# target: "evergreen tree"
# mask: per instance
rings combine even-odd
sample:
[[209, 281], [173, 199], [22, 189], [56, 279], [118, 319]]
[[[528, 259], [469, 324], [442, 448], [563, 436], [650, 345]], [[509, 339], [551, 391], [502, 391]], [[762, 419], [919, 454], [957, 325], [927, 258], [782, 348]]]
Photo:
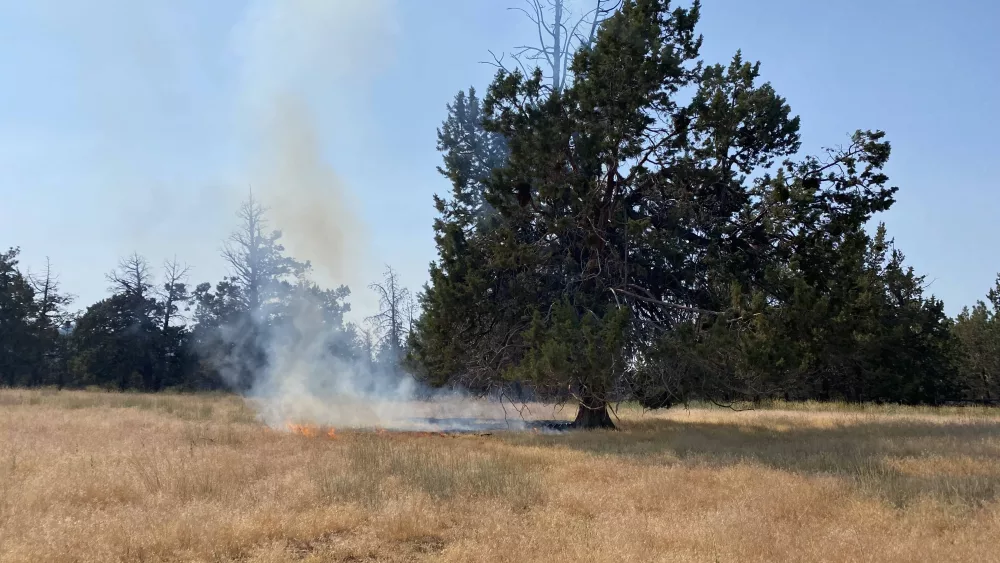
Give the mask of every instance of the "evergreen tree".
[[[825, 159], [790, 160], [799, 150], [798, 120], [769, 84], [758, 84], [759, 65], [745, 62], [738, 52], [730, 64], [705, 66], [697, 59], [701, 38], [694, 34], [700, 6], [672, 9], [662, 0], [631, 0], [602, 24], [592, 48], [578, 50], [571, 66], [575, 81], [559, 93], [543, 88], [542, 73], [499, 72], [484, 106], [485, 128], [506, 138], [510, 153], [505, 165], [492, 171], [483, 195], [495, 212], [488, 228], [466, 237], [469, 223], [443, 212], [437, 224], [439, 260], [433, 267], [414, 344], [415, 358], [430, 380], [495, 385], [505, 379], [530, 380], [553, 393], [566, 390], [581, 402], [577, 422], [582, 426], [611, 426], [605, 405], [625, 391], [662, 402], [664, 390], [647, 375], [653, 358], [674, 356], [679, 335], [715, 333], [727, 366], [699, 366], [713, 374], [713, 385], [698, 391], [711, 398], [744, 395], [765, 380], [775, 389], [783, 383], [749, 363], [764, 352], [741, 353], [739, 345], [753, 322], [741, 315], [749, 303], [784, 303], [796, 298], [796, 286], [828, 295], [829, 267], [837, 262], [841, 245], [876, 213], [890, 207], [895, 192], [881, 171], [890, 152], [881, 132], [856, 132], [848, 149], [830, 151]], [[694, 90], [686, 102], [680, 92]]]
[[29, 275], [28, 278], [35, 293], [37, 316], [34, 323], [34, 328], [36, 339], [36, 351], [31, 385], [55, 385], [60, 388], [67, 384], [69, 351], [67, 345], [67, 339], [62, 329], [71, 322], [71, 317], [66, 308], [73, 300], [72, 296], [61, 292], [58, 276], [53, 272], [50, 261], [46, 257], [45, 270], [38, 275]]
[[436, 208], [447, 224], [456, 224], [464, 231], [475, 228], [494, 212], [484, 196], [487, 182], [493, 171], [505, 164], [508, 152], [506, 141], [501, 135], [484, 129], [482, 106], [474, 88], [470, 88], [467, 96], [462, 90], [457, 94], [452, 104], [447, 105], [448, 116], [439, 130], [437, 149], [444, 154], [444, 167], [438, 167], [438, 172], [449, 179], [453, 187], [451, 198], [447, 200], [436, 195], [434, 199]]
[[156, 390], [156, 367], [159, 356], [159, 330], [153, 313], [156, 309], [156, 302], [135, 292], [118, 292], [110, 297], [90, 306], [77, 322], [72, 334], [72, 343], [75, 354], [71, 363], [77, 385], [94, 385], [123, 391], [129, 389]]
[[[461, 317], [487, 288], [485, 279], [478, 276], [476, 269], [486, 257], [475, 252], [477, 239], [488, 234], [496, 223], [497, 217], [495, 210], [485, 197], [487, 183], [494, 171], [506, 163], [509, 151], [503, 136], [484, 129], [482, 105], [473, 87], [468, 93], [458, 92], [453, 103], [447, 106], [447, 117], [438, 133], [438, 150], [443, 153], [444, 166], [437, 170], [451, 182], [452, 192], [449, 198], [434, 196], [435, 206], [440, 215], [434, 222], [435, 239], [439, 252], [439, 261], [430, 265], [430, 281], [418, 298], [421, 309], [434, 311], [420, 317], [408, 335], [406, 362], [410, 369], [431, 383], [440, 385], [453, 380], [479, 392], [490, 386], [464, 370], [464, 364], [459, 359], [466, 348], [461, 341], [472, 336], [466, 331], [472, 321]], [[452, 307], [455, 301], [463, 301], [467, 307]]]
[[35, 293], [28, 278], [21, 273], [18, 268], [19, 248], [12, 248], [0, 254], [0, 385], [12, 386], [29, 384], [33, 382], [34, 363], [41, 359], [37, 353], [38, 345], [33, 323], [39, 314], [38, 304], [35, 299]]
[[200, 284], [195, 291], [196, 312], [195, 346], [206, 362], [202, 368], [211, 371], [220, 369], [230, 377], [229, 385], [239, 390], [250, 389], [256, 372], [266, 365], [267, 330], [286, 315], [293, 288], [309, 269], [311, 264], [286, 256], [284, 247], [280, 244], [281, 232], [276, 230], [269, 231], [265, 208], [251, 195], [238, 210], [239, 224], [226, 243], [222, 255], [230, 269], [230, 275], [216, 285], [214, 294], [210, 284]]
[[1000, 275], [994, 286], [989, 292], [986, 302], [980, 300], [972, 308], [965, 307], [955, 320], [954, 333], [960, 344], [961, 353], [959, 382], [966, 391], [967, 398], [978, 401], [995, 401], [1000, 398], [1000, 315]]
[[761, 292], [748, 299], [738, 295], [725, 323], [718, 323], [703, 333], [689, 330], [675, 334], [670, 350], [645, 366], [659, 385], [651, 386], [676, 401], [707, 394], [728, 399], [750, 397], [757, 398], [781, 396], [787, 399], [805, 399], [923, 403], [936, 403], [955, 394], [954, 377], [955, 343], [941, 301], [923, 296], [923, 278], [904, 266], [902, 253], [892, 248], [882, 225], [873, 239], [860, 229], [842, 240], [834, 262], [828, 263], [828, 280], [822, 286], [809, 282], [799, 269], [787, 271], [790, 297], [782, 302]]

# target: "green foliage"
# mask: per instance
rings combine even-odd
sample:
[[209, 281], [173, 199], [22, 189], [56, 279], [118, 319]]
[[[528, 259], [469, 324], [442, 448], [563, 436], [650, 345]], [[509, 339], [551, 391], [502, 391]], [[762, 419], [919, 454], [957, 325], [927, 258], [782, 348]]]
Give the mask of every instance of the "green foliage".
[[479, 338], [496, 338], [496, 332], [472, 332], [479, 319], [465, 316], [470, 313], [484, 319], [488, 312], [478, 308], [489, 289], [491, 268], [478, 242], [483, 237], [492, 236], [492, 226], [497, 218], [496, 211], [485, 197], [486, 185], [493, 171], [505, 164], [509, 151], [504, 137], [484, 128], [482, 106], [473, 87], [468, 93], [458, 92], [453, 103], [447, 106], [448, 117], [438, 132], [438, 149], [444, 153], [444, 165], [437, 170], [452, 182], [452, 195], [447, 199], [435, 195], [434, 202], [441, 217], [434, 222], [435, 240], [439, 250], [439, 261], [430, 265], [430, 282], [419, 297], [420, 306], [425, 313], [415, 322], [415, 330], [410, 334], [406, 364], [415, 372], [436, 385], [458, 380], [476, 391], [489, 386], [489, 378], [467, 377], [466, 366], [484, 359], [462, 357], [473, 349], [486, 349], [476, 345]]
[[609, 395], [608, 380], [605, 374], [621, 372], [628, 361], [626, 355], [629, 321], [627, 308], [611, 309], [603, 318], [590, 311], [580, 314], [567, 295], [559, 302], [555, 303], [546, 319], [537, 310], [525, 337], [526, 353], [520, 364], [510, 370], [508, 377], [531, 382], [542, 388], [555, 382], [571, 382], [576, 384], [583, 396], [603, 397]]
[[38, 336], [34, 329], [34, 322], [38, 314], [34, 291], [28, 279], [18, 269], [19, 248], [12, 248], [4, 253], [0, 253], [0, 385], [23, 385], [31, 383], [33, 362], [38, 360]]
[[995, 285], [988, 293], [987, 302], [979, 301], [971, 308], [966, 307], [957, 317], [953, 329], [962, 351], [961, 358], [962, 378], [960, 382], [966, 390], [966, 398], [979, 401], [994, 401], [1000, 398], [1000, 316], [1000, 275]]
[[[199, 284], [193, 295], [195, 306], [195, 325], [192, 335], [194, 348], [201, 359], [198, 379], [207, 382], [224, 380], [225, 384], [240, 391], [248, 390], [259, 372], [267, 366], [267, 346], [300, 336], [296, 320], [308, 320], [310, 330], [328, 335], [335, 356], [350, 359], [358, 357], [354, 332], [344, 325], [344, 315], [350, 308], [346, 301], [351, 291], [345, 286], [324, 290], [308, 279], [312, 265], [286, 255], [278, 229], [268, 233], [265, 209], [251, 197], [241, 206], [238, 215], [241, 222], [222, 253], [233, 273], [215, 285], [214, 291], [209, 283]], [[219, 371], [224, 367], [225, 377]]]
[[0, 385], [87, 387], [121, 390], [206, 390], [226, 387], [243, 390], [249, 387], [256, 371], [267, 366], [267, 346], [289, 344], [283, 341], [314, 337], [301, 334], [302, 329], [321, 334], [331, 356], [350, 362], [362, 359], [356, 330], [345, 322], [350, 292], [346, 286], [324, 290], [308, 279], [309, 264], [286, 256], [280, 242], [280, 231], [264, 234], [264, 212], [252, 199], [241, 208], [242, 224], [223, 253], [234, 273], [213, 286], [203, 282], [190, 293], [186, 281], [186, 271], [174, 262], [166, 264], [163, 283], [157, 288], [145, 260], [136, 254], [121, 260], [118, 269], [107, 276], [113, 285], [112, 295], [92, 305], [76, 318], [64, 311], [70, 299], [58, 292], [58, 285], [50, 271], [37, 279], [19, 272], [16, 249], [0, 255]]
[[470, 87], [467, 96], [463, 90], [456, 95], [453, 103], [447, 106], [448, 117], [438, 131], [438, 150], [444, 153], [444, 167], [438, 167], [439, 173], [448, 178], [453, 186], [452, 198], [448, 201], [435, 195], [435, 207], [451, 222], [456, 222], [468, 228], [492, 213], [490, 207], [484, 198], [485, 184], [493, 170], [505, 164], [508, 152], [505, 139], [500, 135], [485, 130], [483, 126], [483, 108], [474, 88]]
[[[433, 383], [458, 382], [485, 389], [512, 378], [554, 393], [567, 388], [589, 406], [630, 394], [656, 406], [696, 398], [727, 400], [748, 396], [843, 397], [851, 400], [938, 401], [954, 394], [954, 341], [940, 302], [923, 296], [922, 279], [904, 266], [902, 253], [889, 253], [884, 228], [872, 239], [863, 230], [873, 216], [891, 207], [897, 191], [883, 172], [891, 150], [882, 131], [856, 131], [847, 147], [827, 151], [822, 157], [800, 156], [799, 120], [770, 84], [760, 82], [760, 66], [736, 54], [728, 65], [707, 65], [698, 58], [702, 39], [695, 32], [700, 6], [673, 8], [664, 0], [626, 0], [619, 11], [602, 22], [593, 45], [576, 53], [571, 66], [573, 82], [560, 91], [545, 87], [541, 72], [499, 71], [482, 107], [483, 132], [501, 136], [509, 152], [502, 163], [455, 143], [439, 143], [454, 190], [451, 201], [436, 199], [440, 216], [435, 224], [439, 254], [423, 297], [424, 312], [412, 341], [411, 362]], [[443, 131], [458, 131], [463, 115], [456, 100]], [[491, 213], [474, 211], [481, 195]]]
[[936, 403], [957, 396], [959, 385], [955, 377], [956, 343], [940, 300], [923, 296], [923, 278], [903, 266], [903, 255], [897, 250], [890, 251], [883, 226], [872, 239], [860, 230], [844, 241], [833, 264], [829, 265], [830, 276], [821, 288], [806, 281], [801, 272], [789, 271], [790, 298], [786, 301], [768, 300], [761, 291], [747, 299], [735, 291], [733, 309], [706, 328], [696, 326], [664, 335], [654, 354], [642, 365], [641, 390], [654, 399], [667, 395], [676, 402], [694, 397], [733, 400], [748, 397], [759, 399], [778, 396], [795, 400], [810, 399], [918, 403]]
[[90, 306], [77, 322], [72, 335], [73, 348], [77, 352], [73, 362], [74, 377], [81, 385], [94, 385], [111, 387], [123, 390], [134, 388], [157, 390], [156, 365], [159, 348], [159, 333], [154, 316], [157, 305], [155, 301], [132, 294], [119, 293]]

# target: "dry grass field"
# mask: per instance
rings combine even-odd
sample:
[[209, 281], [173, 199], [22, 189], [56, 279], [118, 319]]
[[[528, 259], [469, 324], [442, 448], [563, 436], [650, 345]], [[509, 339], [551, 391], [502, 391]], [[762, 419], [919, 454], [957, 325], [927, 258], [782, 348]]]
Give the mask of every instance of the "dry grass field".
[[985, 409], [947, 410], [801, 405], [738, 413], [719, 409], [674, 409], [661, 413], [621, 412], [623, 432], [464, 436], [338, 431], [310, 437], [266, 429], [240, 399], [228, 396], [163, 396], [0, 390], [0, 562], [168, 561], [269, 562], [296, 561], [616, 561], [998, 561], [996, 538], [1000, 536], [1000, 411]]

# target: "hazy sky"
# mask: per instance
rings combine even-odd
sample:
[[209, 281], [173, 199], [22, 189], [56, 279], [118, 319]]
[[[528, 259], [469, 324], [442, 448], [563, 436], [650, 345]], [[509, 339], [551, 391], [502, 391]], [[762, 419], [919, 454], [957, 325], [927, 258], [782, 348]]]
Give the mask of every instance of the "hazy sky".
[[[520, 0], [164, 0], [0, 1], [0, 247], [21, 246], [24, 265], [36, 270], [49, 255], [66, 290], [78, 295], [79, 309], [106, 295], [105, 275], [121, 255], [137, 250], [156, 264], [174, 255], [193, 266], [191, 282], [216, 281], [226, 272], [218, 251], [250, 186], [265, 200], [293, 255], [313, 260], [321, 284], [348, 283], [358, 314], [372, 310], [371, 292], [364, 287], [389, 263], [398, 269], [405, 284], [417, 290], [427, 278], [427, 264], [434, 258], [432, 194], [450, 189], [437, 173], [436, 130], [454, 93], [473, 84], [484, 92], [494, 70], [480, 62], [531, 37], [530, 22], [505, 8]], [[1000, 4], [985, 1], [863, 0], [820, 2], [797, 0], [703, 0], [704, 58], [725, 63], [739, 47], [748, 59], [762, 61], [762, 72], [802, 118], [806, 150], [842, 143], [857, 128], [886, 129], [894, 151], [888, 174], [901, 189], [896, 206], [884, 219], [900, 247], [952, 313], [984, 295], [1000, 267], [994, 244], [1000, 234], [1000, 190], [990, 169], [1000, 155], [997, 93], [1000, 89]]]

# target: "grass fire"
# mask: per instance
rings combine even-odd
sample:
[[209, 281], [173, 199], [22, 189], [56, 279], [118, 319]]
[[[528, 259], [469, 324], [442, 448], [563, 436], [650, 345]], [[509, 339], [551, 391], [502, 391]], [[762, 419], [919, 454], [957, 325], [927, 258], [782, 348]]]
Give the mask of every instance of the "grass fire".
[[322, 426], [310, 424], [299, 424], [290, 422], [286, 422], [286, 427], [291, 433], [303, 436], [309, 438], [313, 438], [321, 436], [331, 439], [336, 439], [336, 431], [333, 427], [327, 428]]
[[778, 404], [741, 412], [710, 406], [653, 412], [626, 405], [619, 409], [619, 432], [519, 431], [449, 432], [379, 428], [336, 429], [299, 420], [271, 429], [240, 397], [0, 390], [0, 563], [107, 561], [202, 561], [256, 563], [287, 561], [523, 561], [572, 562], [597, 559], [711, 561], [992, 561], [993, 539], [1000, 531], [1000, 439], [1000, 410], [992, 408], [861, 407], [833, 404]]

